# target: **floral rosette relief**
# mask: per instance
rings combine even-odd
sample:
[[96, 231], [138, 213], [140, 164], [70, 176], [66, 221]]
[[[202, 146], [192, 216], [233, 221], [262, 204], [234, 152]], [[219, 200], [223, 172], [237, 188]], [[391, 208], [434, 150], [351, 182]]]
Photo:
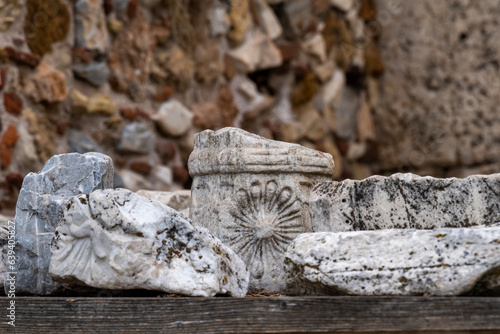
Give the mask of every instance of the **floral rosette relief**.
[[308, 211], [308, 201], [309, 193], [315, 184], [331, 179], [333, 172], [333, 161], [330, 155], [297, 145], [270, 140], [235, 128], [225, 128], [216, 132], [208, 130], [195, 136], [195, 148], [190, 157], [189, 164], [190, 173], [193, 177], [192, 200], [190, 214], [193, 221], [207, 228], [238, 254], [245, 262], [251, 274], [250, 291], [285, 292], [286, 288], [283, 255], [291, 241], [301, 233], [312, 231]]
[[236, 200], [229, 212], [233, 219], [226, 227], [226, 239], [229, 244], [244, 260], [248, 265], [253, 277], [261, 278], [266, 268], [281, 265], [282, 259], [279, 255], [284, 253], [289, 243], [299, 234], [304, 232], [301, 211], [301, 202], [294, 197], [293, 190], [289, 187], [279, 188], [275, 181], [269, 181], [264, 185], [256, 181], [249, 191], [242, 188], [237, 191]]

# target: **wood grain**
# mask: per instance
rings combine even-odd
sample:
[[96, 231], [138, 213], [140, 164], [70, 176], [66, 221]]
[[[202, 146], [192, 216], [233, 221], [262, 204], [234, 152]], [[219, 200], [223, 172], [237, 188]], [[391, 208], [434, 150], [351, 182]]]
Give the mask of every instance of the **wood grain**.
[[146, 298], [114, 297], [106, 298], [16, 297], [16, 328], [6, 325], [6, 310], [9, 300], [5, 297], [0, 298], [1, 313], [0, 333], [136, 333], [140, 332], [157, 333], [276, 333], [283, 332], [294, 333], [335, 332], [368, 333], [396, 332], [445, 333], [500, 333], [500, 298], [478, 297], [347, 297], [313, 297], [247, 298], [240, 299], [220, 297], [216, 298]]

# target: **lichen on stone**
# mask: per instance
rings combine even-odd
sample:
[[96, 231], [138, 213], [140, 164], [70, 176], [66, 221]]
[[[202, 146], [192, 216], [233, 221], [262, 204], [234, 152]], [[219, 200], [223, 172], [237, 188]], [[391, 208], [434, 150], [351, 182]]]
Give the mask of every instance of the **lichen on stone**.
[[33, 53], [41, 56], [52, 51], [52, 43], [60, 41], [64, 39], [69, 31], [70, 19], [68, 9], [64, 3], [59, 0], [51, 0], [50, 2], [43, 0], [27, 0], [27, 10], [24, 25], [24, 32], [27, 43]]

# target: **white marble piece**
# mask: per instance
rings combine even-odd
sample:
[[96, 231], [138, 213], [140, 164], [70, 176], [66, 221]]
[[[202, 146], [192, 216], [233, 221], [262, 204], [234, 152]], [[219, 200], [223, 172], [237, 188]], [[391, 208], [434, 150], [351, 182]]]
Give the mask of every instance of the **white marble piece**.
[[500, 227], [449, 228], [441, 228], [434, 230], [397, 229], [370, 231], [306, 233], [296, 238], [289, 247], [285, 255], [285, 264], [290, 276], [288, 280], [290, 285], [310, 290], [361, 295], [436, 295], [444, 296], [459, 295], [470, 290], [484, 276], [491, 271], [498, 271], [500, 264]]
[[189, 220], [174, 210], [157, 201], [151, 200], [125, 189], [95, 191], [87, 195], [76, 196], [71, 199], [64, 211], [64, 216], [56, 232], [56, 237], [52, 246], [52, 259], [50, 265], [50, 273], [53, 279], [70, 288], [85, 286], [106, 289], [148, 289], [193, 296], [213, 296], [217, 294], [228, 294], [235, 297], [244, 297], [247, 291], [249, 274], [244, 263], [233, 251], [211, 235], [206, 229], [192, 226]]
[[230, 245], [246, 262], [251, 273], [250, 291], [266, 290], [283, 292], [285, 287], [282, 256], [287, 246], [298, 234], [313, 230], [307, 213], [309, 193], [314, 185], [325, 180], [331, 180], [334, 165], [331, 155], [303, 147], [299, 145], [270, 140], [235, 128], [224, 128], [216, 132], [209, 130], [203, 131], [195, 136], [195, 148], [189, 159], [188, 167], [193, 180], [190, 216], [195, 224], [206, 227], [226, 244]]

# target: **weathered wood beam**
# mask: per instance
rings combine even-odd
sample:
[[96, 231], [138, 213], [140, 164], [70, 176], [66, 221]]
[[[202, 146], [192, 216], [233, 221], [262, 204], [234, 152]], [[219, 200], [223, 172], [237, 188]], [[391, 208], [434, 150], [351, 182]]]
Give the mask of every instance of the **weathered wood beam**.
[[1, 310], [0, 333], [51, 333], [55, 332], [74, 333], [135, 333], [139, 332], [158, 333], [226, 333], [233, 332], [244, 333], [309, 332], [341, 332], [364, 333], [398, 332], [443, 333], [450, 331], [454, 333], [500, 333], [500, 298], [478, 297], [348, 297], [335, 297], [227, 298], [146, 298], [114, 297], [106, 298], [16, 297], [16, 327], [7, 326], [6, 310], [9, 300], [5, 297], [0, 298]]

